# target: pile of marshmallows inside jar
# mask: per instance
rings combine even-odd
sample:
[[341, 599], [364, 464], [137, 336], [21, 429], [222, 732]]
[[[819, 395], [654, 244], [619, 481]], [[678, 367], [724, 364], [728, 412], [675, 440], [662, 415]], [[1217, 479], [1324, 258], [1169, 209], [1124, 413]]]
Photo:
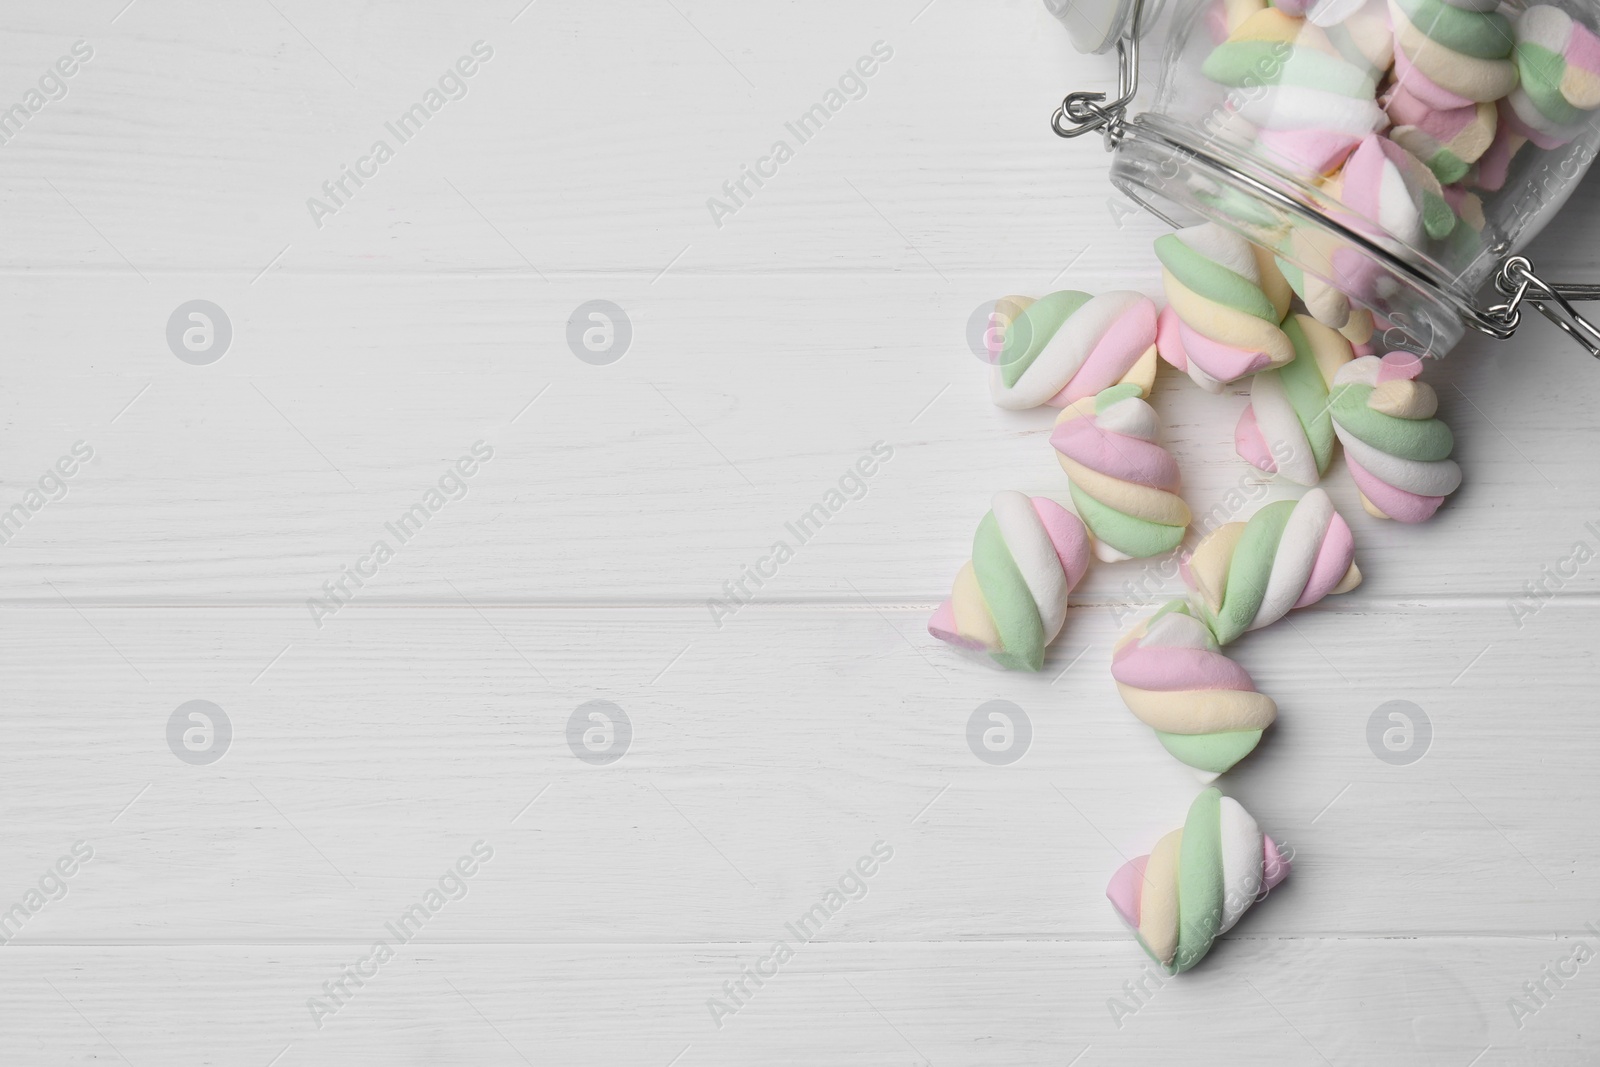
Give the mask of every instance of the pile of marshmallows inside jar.
[[[1449, 273], [1468, 276], [1486, 258], [1503, 254], [1495, 211], [1519, 198], [1539, 207], [1534, 169], [1542, 156], [1559, 161], [1554, 176], [1570, 185], [1570, 168], [1587, 161], [1556, 154], [1592, 131], [1600, 104], [1600, 36], [1557, 5], [1536, 4], [1513, 11], [1496, 0], [1279, 0], [1215, 0], [1205, 19], [1213, 43], [1201, 66], [1202, 77], [1219, 88], [1214, 135], [1258, 146], [1261, 157], [1312, 190], [1341, 224], [1387, 244], [1420, 252]], [[1254, 234], [1338, 282], [1338, 288], [1289, 268], [1285, 272], [1311, 314], [1336, 329], [1345, 329], [1351, 300], [1383, 307], [1389, 281], [1358, 252], [1308, 230], [1271, 231]], [[1245, 207], [1230, 220], [1249, 233], [1253, 214]]]
[[[1367, 294], [1308, 275], [1267, 247], [1211, 222], [1157, 239], [1166, 308], [1135, 292], [1064, 292], [997, 300], [988, 331], [992, 400], [1005, 409], [1060, 408], [1050, 441], [1070, 482], [1071, 509], [1052, 499], [1002, 491], [978, 525], [970, 557], [928, 625], [931, 635], [1011, 670], [1037, 671], [1065, 623], [1069, 595], [1095, 560], [1109, 563], [1179, 552], [1188, 597], [1166, 604], [1117, 641], [1110, 666], [1123, 702], [1206, 786], [1254, 750], [1277, 707], [1223, 650], [1240, 636], [1360, 583], [1352, 531], [1319, 484], [1340, 452], [1368, 513], [1403, 523], [1424, 523], [1461, 483], [1451, 437], [1416, 354], [1380, 351], [1388, 323], [1361, 307]], [[1355, 216], [1359, 227], [1417, 249], [1432, 244], [1459, 260], [1482, 255], [1484, 220], [1479, 193], [1503, 188], [1517, 153], [1571, 144], [1600, 107], [1600, 36], [1558, 8], [1541, 3], [1506, 15], [1495, 0], [1215, 0], [1207, 14], [1214, 47], [1203, 67], [1232, 119], [1287, 169], [1317, 183]], [[1186, 970], [1290, 869], [1287, 859], [1239, 803], [1208, 787], [1192, 803], [1184, 824], [1113, 875], [1107, 896], [1147, 953], [1171, 974]], [[1252, 466], [1308, 490], [1208, 532], [1189, 553], [1181, 550], [1193, 516], [1181, 496], [1178, 464], [1161, 443], [1158, 415], [1147, 401], [1162, 360], [1211, 393], [1248, 379], [1251, 398], [1234, 431], [1236, 450]]]

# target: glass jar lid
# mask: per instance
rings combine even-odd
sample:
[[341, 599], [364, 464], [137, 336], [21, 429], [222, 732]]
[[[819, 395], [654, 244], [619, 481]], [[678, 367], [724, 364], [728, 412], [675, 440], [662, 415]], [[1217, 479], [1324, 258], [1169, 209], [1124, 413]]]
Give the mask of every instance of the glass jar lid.
[[[1138, 0], [1045, 0], [1046, 8], [1064, 24], [1075, 49], [1084, 54], [1101, 54], [1107, 52], [1132, 30], [1139, 5]], [[1144, 0], [1143, 25], [1153, 24], [1167, 0]]]

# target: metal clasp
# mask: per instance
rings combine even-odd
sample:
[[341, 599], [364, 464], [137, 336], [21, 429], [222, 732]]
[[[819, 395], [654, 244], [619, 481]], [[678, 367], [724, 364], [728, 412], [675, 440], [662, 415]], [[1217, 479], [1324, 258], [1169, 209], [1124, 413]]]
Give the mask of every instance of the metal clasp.
[[1108, 103], [1106, 93], [1095, 91], [1078, 91], [1067, 95], [1052, 115], [1051, 127], [1059, 137], [1074, 138], [1096, 130], [1102, 131], [1108, 151], [1120, 142], [1127, 109], [1137, 93], [1139, 82], [1139, 46], [1144, 0], [1134, 0], [1132, 17], [1127, 32], [1118, 40], [1117, 47], [1119, 65], [1118, 98]]
[[1501, 339], [1510, 338], [1521, 323], [1521, 306], [1527, 302], [1584, 348], [1592, 356], [1600, 359], [1600, 330], [1574, 308], [1572, 301], [1600, 301], [1600, 286], [1548, 284], [1536, 274], [1530, 261], [1524, 255], [1506, 258], [1495, 278], [1495, 286], [1508, 300], [1477, 312], [1472, 323], [1479, 331]]

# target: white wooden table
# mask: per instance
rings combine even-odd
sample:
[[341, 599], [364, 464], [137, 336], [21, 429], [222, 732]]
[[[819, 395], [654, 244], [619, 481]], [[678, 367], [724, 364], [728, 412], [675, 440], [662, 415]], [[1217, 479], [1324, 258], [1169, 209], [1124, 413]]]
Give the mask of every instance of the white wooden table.
[[[1102, 897], [1111, 871], [1179, 822], [1196, 785], [1117, 701], [1106, 667], [1130, 581], [1151, 605], [1180, 587], [1133, 564], [1095, 569], [1042, 676], [1008, 676], [960, 659], [924, 632], [995, 489], [1063, 494], [1043, 415], [993, 409], [964, 331], [983, 299], [1067, 287], [1156, 289], [1153, 219], [1114, 214], [1101, 151], [1050, 137], [1045, 119], [1064, 90], [1107, 80], [1108, 62], [1078, 60], [1038, 0], [759, 4], [704, 0], [420, 2], [30, 0], [5, 7], [0, 106], [49, 95], [0, 149], [5, 216], [0, 510], [25, 505], [0, 552], [0, 680], [5, 720], [0, 908], [15, 904], [0, 955], [0, 1062], [7, 1064], [985, 1064], [1594, 1064], [1600, 962], [1552, 984], [1543, 968], [1600, 950], [1596, 628], [1600, 567], [1583, 565], [1519, 625], [1512, 601], [1583, 542], [1600, 548], [1600, 369], [1538, 320], [1511, 346], [1471, 341], [1431, 371], [1469, 480], [1429, 527], [1399, 528], [1362, 515], [1343, 472], [1329, 486], [1356, 530], [1365, 585], [1238, 644], [1237, 655], [1282, 709], [1268, 742], [1224, 783], [1296, 855], [1294, 875], [1188, 975], [1161, 985]], [[1242, 390], [1210, 398], [1167, 372], [1156, 394], [1195, 509], [1279, 496], [1231, 453]], [[708, 606], [878, 442], [894, 454], [740, 609], [714, 622]], [[1548, 276], [1594, 278], [1600, 211], [1583, 192], [1534, 251]], [[968, 717], [995, 698], [1024, 708], [1034, 735], [1023, 759], [991, 767], [967, 749]], [[596, 366], [568, 348], [567, 318], [591, 299], [620, 305], [632, 329], [623, 358]], [[1432, 725], [1422, 758], [1399, 766], [1374, 755], [1367, 723], [1389, 701], [1410, 701]], [[586, 763], [568, 743], [568, 720], [595, 699], [623, 709], [632, 730], [622, 759]], [[223, 309], [232, 340], [185, 363], [168, 345], [168, 318], [197, 298]], [[808, 943], [787, 929], [878, 844], [890, 857]], [[892, 54], [805, 144], [787, 131], [878, 43]], [[387, 129], [481, 41], [491, 50], [404, 142]], [[782, 939], [794, 954], [721, 1019], [707, 1006]], [[706, 206], [747, 164], [770, 174], [730, 215]], [[168, 744], [176, 708], [211, 702], [213, 731]], [[369, 174], [333, 204], [321, 190], [348, 166]], [[351, 594], [335, 613], [306, 606], [340, 579]], [[80, 40], [93, 52], [67, 79], [47, 77]], [[387, 529], [419, 501], [426, 516], [403, 542]], [[1527, 982], [1545, 983], [1537, 1012], [1511, 1009]]]

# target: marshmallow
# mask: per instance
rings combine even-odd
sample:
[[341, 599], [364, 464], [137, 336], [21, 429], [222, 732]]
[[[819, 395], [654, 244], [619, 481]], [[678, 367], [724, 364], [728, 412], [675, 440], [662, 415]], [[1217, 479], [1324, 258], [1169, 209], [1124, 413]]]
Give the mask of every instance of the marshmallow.
[[1007, 332], [1015, 321], [1035, 300], [1031, 296], [1009, 295], [996, 300], [987, 317], [987, 327], [984, 333], [985, 361], [993, 366], [998, 366], [1001, 362], [1005, 348], [1005, 340]]
[[1310, 275], [1293, 263], [1279, 257], [1277, 264], [1294, 292], [1306, 306], [1308, 311], [1315, 320], [1334, 329], [1341, 329], [1349, 323], [1352, 311], [1349, 299], [1343, 292], [1314, 275]]
[[1461, 108], [1439, 110], [1429, 106], [1402, 88], [1392, 93], [1386, 105], [1387, 113], [1396, 126], [1387, 135], [1429, 167], [1441, 183], [1447, 185], [1460, 181], [1491, 146], [1498, 128], [1498, 111], [1493, 103], [1470, 104]]
[[1600, 37], [1557, 7], [1540, 3], [1520, 13], [1515, 24], [1515, 59], [1520, 78], [1518, 86], [1506, 99], [1519, 132], [1541, 148], [1552, 149], [1572, 142], [1593, 120], [1592, 112], [1600, 107]]
[[1256, 467], [1300, 485], [1315, 486], [1331, 463], [1335, 440], [1329, 397], [1336, 373], [1353, 359], [1352, 346], [1343, 335], [1305, 315], [1292, 315], [1283, 326], [1297, 352], [1293, 362], [1279, 370], [1261, 372], [1252, 379], [1251, 400], [1239, 420], [1235, 436], [1238, 454]]
[[[1478, 195], [1458, 185], [1444, 187], [1444, 196], [1459, 220], [1457, 225], [1434, 254], [1437, 261], [1458, 276], [1469, 273], [1481, 258], [1489, 254], [1488, 245], [1483, 236], [1487, 223], [1483, 202]], [[1372, 352], [1357, 353], [1366, 356]]]
[[1158, 738], [1172, 755], [1196, 771], [1207, 785], [1250, 753], [1277, 715], [1274, 701], [1258, 692], [1248, 672], [1222, 653], [1206, 625], [1192, 615], [1183, 601], [1173, 601], [1125, 635], [1114, 648], [1111, 669], [1122, 699], [1132, 713], [1156, 732]]
[[[1276, 263], [1295, 295], [1300, 298], [1313, 318], [1324, 325], [1340, 331], [1353, 345], [1366, 346], [1373, 332], [1372, 314], [1369, 310], [1354, 306], [1344, 289], [1325, 279], [1339, 276], [1336, 265], [1342, 242], [1326, 231], [1307, 224], [1291, 229], [1281, 244]], [[1300, 265], [1310, 264], [1311, 273]]]
[[1394, 36], [1385, 0], [1322, 0], [1311, 13], [1310, 22], [1324, 28], [1330, 44], [1349, 61], [1363, 67], [1381, 78], [1394, 63]]
[[1072, 496], [1078, 515], [1093, 536], [1095, 557], [1108, 562], [1159, 555], [1179, 547], [1192, 515], [1179, 494], [1179, 472], [1173, 456], [1156, 442], [1160, 424], [1152, 407], [1140, 398], [1138, 385], [1129, 383], [1104, 391], [1092, 400], [1081, 400], [1062, 411], [1050, 440], [1070, 481]]
[[1512, 110], [1507, 99], [1497, 104], [1497, 129], [1493, 141], [1479, 161], [1471, 169], [1465, 180], [1485, 191], [1496, 192], [1504, 187], [1508, 179], [1511, 165], [1517, 154], [1529, 140], [1521, 130], [1526, 129]]
[[1375, 331], [1375, 317], [1369, 309], [1352, 307], [1349, 317], [1345, 325], [1338, 328], [1341, 335], [1350, 342], [1355, 355], [1371, 354], [1373, 349], [1372, 341]]
[[[1420, 247], [1425, 238], [1443, 239], [1456, 226], [1456, 216], [1444, 198], [1439, 180], [1422, 162], [1394, 141], [1379, 135], [1371, 135], [1356, 148], [1341, 172], [1338, 195], [1344, 205], [1375, 226], [1376, 232], [1411, 247]], [[1372, 224], [1361, 228], [1373, 230]]]
[[1474, 193], [1458, 186], [1444, 187], [1443, 196], [1462, 224], [1458, 229], [1467, 229], [1481, 234], [1488, 224], [1482, 199]]
[[[1358, 244], [1326, 231], [1317, 230], [1307, 249], [1295, 251], [1301, 262], [1308, 263], [1345, 297], [1352, 306], [1383, 307], [1393, 294], [1393, 282], [1376, 259]], [[1345, 207], [1343, 190], [1345, 175], [1343, 170], [1323, 183], [1322, 194], [1318, 201], [1329, 216], [1351, 229], [1381, 237], [1390, 236], [1364, 214]], [[1349, 337], [1353, 344], [1362, 344], [1370, 335], [1365, 321], [1357, 322], [1353, 309]], [[1324, 307], [1318, 304], [1315, 314], [1324, 314]], [[1417, 169], [1427, 170], [1417, 161]], [[1315, 229], [1308, 225], [1301, 229]]]
[[1207, 21], [1213, 41], [1219, 43], [1227, 39], [1249, 18], [1267, 7], [1266, 0], [1216, 0], [1208, 12]]
[[[1251, 242], [1270, 246], [1280, 241], [1285, 220], [1281, 213], [1244, 190], [1232, 185], [1215, 182], [1198, 173], [1188, 175], [1189, 194], [1217, 217], [1226, 219], [1231, 228]], [[1216, 135], [1219, 141], [1227, 139], [1238, 145], [1247, 147], [1260, 139], [1260, 133], [1239, 119], [1237, 126]]]
[[1135, 292], [1115, 291], [1096, 296], [1075, 291], [1060, 291], [1034, 301], [1024, 297], [1007, 297], [996, 305], [1015, 310], [1001, 336], [991, 380], [991, 394], [996, 405], [1017, 411], [1044, 405], [1063, 407], [1120, 383], [1136, 383], [1141, 394], [1148, 394], [1154, 380], [1157, 360], [1155, 347], [1157, 314], [1153, 301]]
[[1395, 67], [1398, 84], [1430, 106], [1441, 109], [1458, 108], [1474, 103], [1499, 101], [1518, 85], [1518, 69], [1511, 59], [1514, 44], [1512, 23], [1497, 11], [1498, 0], [1388, 0], [1396, 38]]
[[[1367, 10], [1375, 6], [1381, 9], [1383, 0], [1273, 0], [1273, 6], [1290, 16], [1304, 18], [1312, 25], [1329, 28], [1360, 18]], [[1392, 36], [1388, 28], [1386, 14], [1383, 18], [1384, 36]], [[1389, 65], [1386, 61], [1379, 69]]]
[[1297, 172], [1319, 175], [1335, 170], [1363, 136], [1381, 129], [1387, 122], [1376, 100], [1376, 74], [1362, 62], [1359, 66], [1341, 55], [1324, 32], [1276, 9], [1266, 9], [1248, 19], [1206, 59], [1202, 72], [1212, 80], [1234, 88], [1227, 101], [1232, 109], [1260, 130], [1260, 142]]
[[1445, 424], [1436, 418], [1437, 395], [1429, 385], [1416, 380], [1422, 369], [1421, 359], [1411, 353], [1395, 352], [1381, 358], [1369, 355], [1346, 365], [1336, 374], [1330, 399], [1335, 430], [1344, 448], [1347, 462], [1369, 515], [1415, 524], [1430, 519], [1448, 495], [1460, 487], [1461, 469], [1448, 457], [1453, 448], [1453, 435]]
[[1316, 487], [1298, 501], [1280, 501], [1264, 506], [1247, 521], [1225, 524], [1207, 536], [1181, 568], [1198, 616], [1207, 623], [1220, 644], [1227, 645], [1244, 633], [1276, 622], [1293, 609], [1309, 606], [1324, 597], [1349, 591], [1358, 585], [1362, 576], [1353, 561], [1353, 536], [1347, 523], [1335, 510], [1325, 490]]
[[1288, 876], [1291, 862], [1240, 804], [1211, 787], [1200, 793], [1191, 804], [1184, 826], [1162, 837], [1149, 854], [1132, 860], [1116, 872], [1106, 890], [1109, 901], [1145, 951], [1170, 975], [1188, 970], [1209, 952], [1218, 937], [1230, 930], [1253, 904]]
[[1081, 520], [1052, 500], [1007, 491], [997, 494], [975, 533], [972, 556], [957, 575], [950, 598], [936, 610], [928, 626], [930, 635], [964, 649], [984, 652], [1005, 669], [1041, 670], [1046, 646], [1057, 637], [1065, 621], [1069, 593], [1082, 580], [1091, 556], [1089, 537]]
[[1169, 306], [1160, 317], [1156, 346], [1162, 358], [1185, 372], [1209, 392], [1220, 392], [1223, 385], [1262, 370], [1285, 365], [1293, 359], [1293, 346], [1280, 327], [1291, 300], [1291, 289], [1275, 265], [1271, 253], [1216, 224], [1208, 223], [1164, 235], [1154, 243], [1163, 267], [1164, 284]]

